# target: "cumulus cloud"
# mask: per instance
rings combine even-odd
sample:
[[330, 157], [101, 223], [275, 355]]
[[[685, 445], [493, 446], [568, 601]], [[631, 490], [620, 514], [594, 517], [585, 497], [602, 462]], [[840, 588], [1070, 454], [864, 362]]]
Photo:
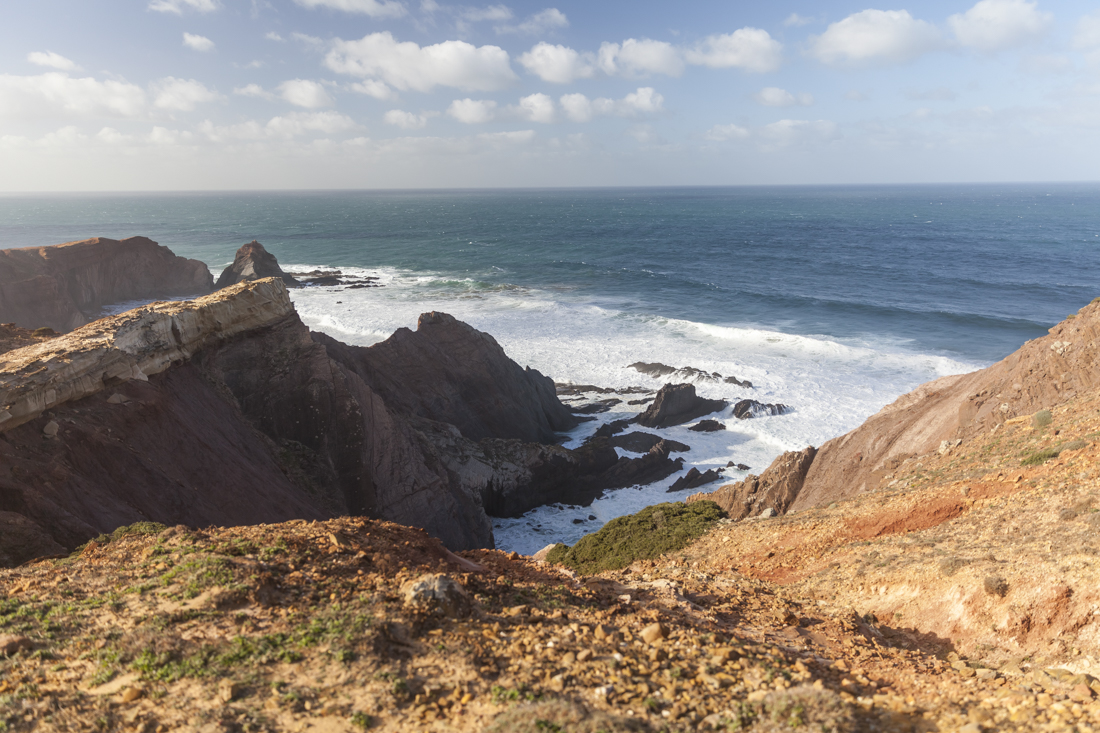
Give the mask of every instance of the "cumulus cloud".
[[210, 140], [214, 142], [255, 141], [269, 139], [287, 139], [309, 133], [331, 134], [353, 129], [357, 126], [350, 117], [333, 111], [323, 111], [310, 113], [298, 112], [275, 117], [263, 125], [255, 121], [251, 121], [229, 126], [218, 126], [207, 120], [198, 126], [198, 130]]
[[749, 137], [751, 133], [748, 129], [734, 124], [729, 124], [725, 125], [716, 125], [702, 135], [706, 140], [719, 142], [742, 139]]
[[285, 40], [279, 33], [274, 31], [269, 31], [271, 32], [266, 33], [264, 37], [265, 39], [278, 42], [282, 42]]
[[349, 88], [353, 91], [367, 95], [380, 100], [389, 100], [395, 98], [397, 95], [389, 86], [382, 82], [375, 80], [369, 79], [362, 82], [358, 82], [351, 84]]
[[428, 123], [429, 115], [421, 114], [416, 114], [402, 110], [394, 109], [385, 113], [383, 120], [388, 124], [396, 126], [402, 129], [410, 130], [415, 129], [423, 129]]
[[554, 101], [549, 95], [538, 93], [520, 98], [518, 105], [509, 109], [513, 114], [522, 119], [538, 123], [549, 124], [555, 122], [556, 112]]
[[770, 36], [767, 31], [755, 28], [745, 27], [728, 34], [709, 36], [684, 54], [690, 64], [707, 66], [713, 68], [738, 68], [759, 73], [773, 71], [779, 68], [782, 62], [782, 45]]
[[948, 24], [961, 44], [988, 53], [1019, 45], [1035, 39], [1046, 31], [1052, 21], [1052, 14], [1038, 11], [1037, 3], [1024, 0], [982, 0], [964, 13], [948, 17]]
[[180, 79], [173, 77], [165, 77], [152, 85], [152, 91], [154, 95], [154, 106], [160, 109], [175, 111], [191, 111], [199, 104], [217, 100], [220, 96], [197, 80], [191, 79]]
[[824, 120], [809, 121], [805, 120], [784, 119], [764, 126], [760, 131], [760, 136], [767, 142], [769, 147], [785, 147], [803, 144], [828, 142], [840, 138], [839, 129], [835, 122]]
[[214, 49], [215, 43], [210, 39], [200, 35], [196, 35], [185, 32], [183, 34], [183, 45], [196, 51], [203, 52], [208, 52]]
[[559, 101], [566, 117], [573, 122], [586, 122], [598, 116], [612, 116], [632, 117], [663, 112], [664, 98], [651, 87], [642, 87], [618, 100], [603, 98], [591, 99], [580, 93], [568, 94], [561, 97]]
[[816, 19], [812, 17], [803, 16], [797, 13], [791, 13], [783, 22], [784, 27], [801, 27], [816, 22]]
[[240, 96], [261, 98], [266, 99], [274, 99], [275, 95], [267, 91], [257, 84], [253, 83], [240, 87], [234, 88], [233, 94]]
[[541, 42], [519, 57], [518, 61], [529, 72], [550, 83], [567, 84], [582, 78], [590, 78], [595, 75], [594, 57], [590, 54], [584, 55], [569, 47]]
[[151, 0], [147, 6], [149, 10], [160, 12], [174, 13], [181, 16], [185, 10], [192, 10], [201, 13], [207, 13], [216, 11], [219, 7], [217, 0]]
[[940, 33], [932, 24], [913, 18], [906, 10], [886, 11], [870, 9], [853, 14], [842, 20], [829, 25], [822, 35], [810, 38], [809, 53], [823, 63], [833, 65], [865, 66], [880, 64], [898, 64], [912, 60], [940, 45]]
[[143, 88], [129, 83], [111, 80], [101, 81], [91, 78], [73, 78], [62, 72], [50, 72], [34, 76], [21, 76], [0, 74], [0, 116], [15, 118], [38, 118], [56, 115], [97, 116], [124, 118], [135, 118], [144, 115], [146, 107], [146, 97]]
[[311, 109], [330, 106], [333, 104], [333, 100], [326, 90], [324, 85], [316, 81], [301, 79], [292, 79], [284, 82], [277, 87], [278, 94], [283, 100], [300, 107]]
[[403, 3], [392, 0], [295, 0], [296, 4], [309, 9], [322, 8], [328, 8], [350, 13], [361, 14], [374, 18], [395, 18], [404, 16], [408, 11]]
[[538, 35], [552, 30], [569, 27], [569, 22], [567, 16], [556, 8], [547, 8], [529, 17], [517, 25], [510, 25], [506, 24], [495, 26], [494, 30], [498, 33], [519, 33], [531, 35]]
[[463, 41], [449, 41], [422, 47], [413, 42], [397, 42], [388, 31], [368, 35], [359, 40], [347, 41], [337, 38], [324, 63], [335, 72], [378, 79], [400, 90], [430, 91], [438, 85], [474, 91], [488, 91], [502, 89], [518, 79], [510, 66], [508, 53], [499, 47], [490, 45], [477, 47]]
[[460, 17], [464, 20], [471, 22], [496, 21], [504, 21], [512, 19], [514, 15], [511, 9], [504, 5], [499, 4], [482, 8], [463, 8], [460, 12]]
[[52, 51], [44, 52], [32, 52], [27, 55], [27, 61], [36, 65], [53, 68], [63, 71], [70, 71], [79, 70], [79, 67], [71, 60]]
[[648, 39], [639, 39], [629, 38], [621, 44], [604, 42], [598, 51], [598, 64], [601, 70], [608, 75], [619, 75], [631, 77], [647, 76], [651, 74], [660, 74], [677, 77], [684, 73], [685, 63], [679, 50], [670, 43]]
[[801, 93], [796, 96], [790, 92], [781, 88], [775, 87], [767, 87], [754, 94], [755, 101], [764, 106], [777, 107], [783, 107], [799, 105], [804, 106], [809, 106], [813, 104], [814, 100], [813, 96], [807, 93]]
[[494, 120], [497, 103], [491, 100], [475, 100], [466, 98], [461, 100], [454, 100], [447, 110], [447, 114], [458, 121], [467, 124], [481, 124]]

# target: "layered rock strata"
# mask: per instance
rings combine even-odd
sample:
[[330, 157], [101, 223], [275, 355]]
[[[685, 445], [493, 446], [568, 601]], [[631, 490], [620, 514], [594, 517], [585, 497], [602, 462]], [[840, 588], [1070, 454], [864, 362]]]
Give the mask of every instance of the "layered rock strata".
[[46, 327], [65, 333], [98, 318], [102, 306], [130, 300], [209, 293], [213, 285], [213, 278], [204, 263], [175, 256], [169, 249], [145, 237], [132, 237], [121, 241], [104, 238], [95, 238], [51, 246], [0, 250], [0, 322], [13, 322], [19, 326], [32, 329]]

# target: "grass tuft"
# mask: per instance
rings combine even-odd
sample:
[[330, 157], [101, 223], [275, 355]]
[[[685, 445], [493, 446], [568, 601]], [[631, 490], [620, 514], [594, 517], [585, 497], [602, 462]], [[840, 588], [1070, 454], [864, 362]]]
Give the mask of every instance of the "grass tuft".
[[613, 519], [597, 532], [583, 537], [572, 547], [558, 544], [547, 556], [548, 562], [564, 565], [584, 574], [589, 574], [622, 568], [639, 559], [649, 559], [681, 549], [702, 535], [726, 514], [715, 502], [699, 501], [688, 505], [681, 502], [659, 504], [648, 507], [635, 514]]

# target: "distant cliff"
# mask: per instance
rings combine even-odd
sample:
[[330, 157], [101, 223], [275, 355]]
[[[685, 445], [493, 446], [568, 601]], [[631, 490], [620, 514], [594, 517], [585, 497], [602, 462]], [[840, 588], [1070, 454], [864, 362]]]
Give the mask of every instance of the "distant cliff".
[[1100, 387], [1100, 298], [1050, 329], [1049, 335], [1027, 342], [1020, 349], [990, 367], [967, 374], [944, 377], [925, 384], [899, 398], [852, 431], [827, 442], [816, 451], [792, 462], [790, 453], [779, 457], [758, 480], [755, 476], [712, 493], [692, 496], [726, 502], [733, 515], [758, 514], [770, 506], [778, 511], [797, 511], [823, 505], [876, 489], [892, 480], [892, 475], [906, 461], [930, 454], [955, 450], [975, 436], [995, 428], [1009, 420], [1060, 404]]
[[102, 237], [45, 247], [0, 250], [0, 322], [12, 322], [24, 328], [48, 327], [64, 333], [96, 319], [102, 306], [129, 300], [209, 293], [214, 285], [212, 275], [203, 263], [174, 255], [170, 250], [145, 237], [133, 237], [119, 241]]

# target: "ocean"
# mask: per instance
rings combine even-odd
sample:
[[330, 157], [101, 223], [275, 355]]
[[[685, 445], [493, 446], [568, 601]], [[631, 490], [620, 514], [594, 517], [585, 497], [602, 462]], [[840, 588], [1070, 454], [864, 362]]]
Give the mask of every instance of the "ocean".
[[[561, 382], [656, 389], [662, 382], [627, 368], [639, 361], [688, 366], [752, 382], [752, 389], [721, 382], [697, 383], [699, 394], [733, 401], [748, 398], [792, 406], [789, 414], [738, 421], [728, 409], [718, 417], [728, 430], [703, 434], [673, 427], [664, 434], [691, 446], [684, 468], [714, 469], [734, 460], [759, 474], [780, 452], [819, 444], [854, 427], [897, 396], [930, 379], [981, 368], [1012, 352], [1100, 294], [1100, 184], [1031, 184], [476, 191], [308, 192], [0, 195], [0, 248], [46, 245], [95, 236], [148, 236], [183, 256], [204, 260], [217, 275], [241, 244], [256, 238], [289, 270], [328, 268], [377, 277], [385, 287], [353, 290], [312, 286], [291, 293], [305, 324], [349, 343], [370, 345], [415, 322], [422, 311], [443, 310], [494, 336], [512, 358]], [[570, 543], [614, 517], [682, 496], [665, 492], [678, 475], [648, 487], [611, 492], [588, 507], [547, 506], [516, 519], [494, 519], [497, 546], [529, 554], [556, 540]], [[577, 445], [605, 421], [631, 416], [643, 408], [623, 403], [574, 431], [566, 445]], [[729, 469], [731, 481], [747, 473]]]

